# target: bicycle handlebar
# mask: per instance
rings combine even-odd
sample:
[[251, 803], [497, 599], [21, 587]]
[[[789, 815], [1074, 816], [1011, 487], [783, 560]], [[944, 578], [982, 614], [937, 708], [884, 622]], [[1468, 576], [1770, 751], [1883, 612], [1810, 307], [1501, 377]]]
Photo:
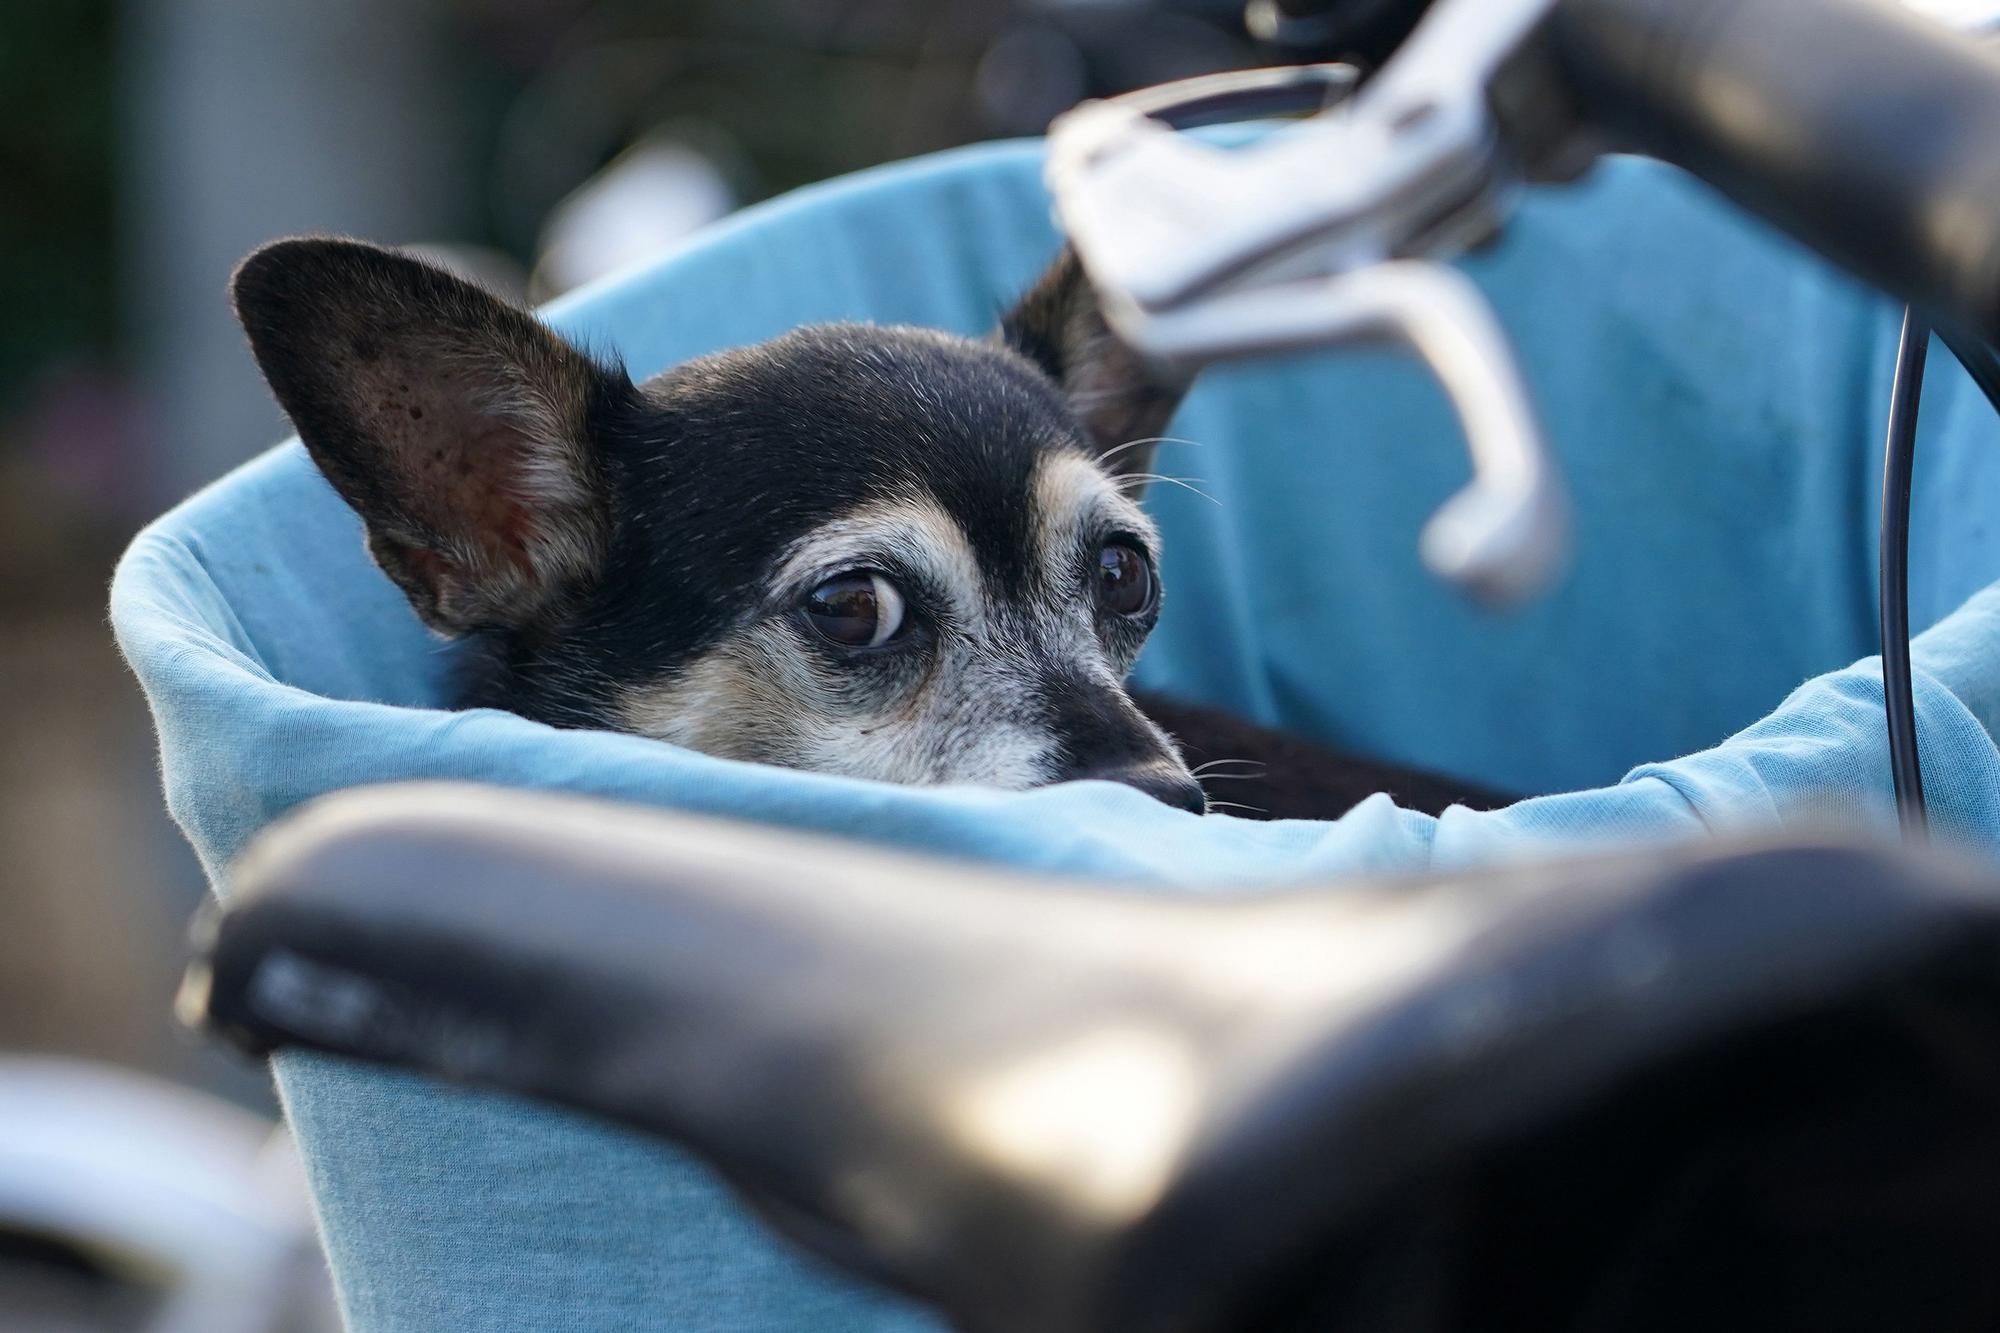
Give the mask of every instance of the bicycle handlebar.
[[[1918, 1252], [1987, 1242], [2000, 1211], [1974, 1167], [2000, 1153], [2000, 1105], [1983, 1052], [2000, 1036], [2000, 888], [1988, 871], [1896, 851], [1819, 848], [1662, 852], [1225, 900], [1118, 894], [835, 842], [578, 799], [437, 785], [349, 792], [275, 827], [236, 867], [236, 890], [184, 992], [184, 1014], [252, 1050], [309, 1046], [553, 1099], [676, 1139], [706, 1158], [794, 1236], [981, 1329], [1074, 1333], [1209, 1333], [1222, 1329], [1567, 1327], [1638, 1300], [1656, 1327], [1911, 1327], [1865, 1301], [1846, 1318], [1800, 1320], [1797, 1296], [1838, 1280], [1907, 1301]], [[1964, 1201], [1877, 1216], [1867, 1200], [1958, 1177]], [[1757, 1293], [1728, 1278], [1745, 1264], [1782, 1266], [1789, 1280]]]
[[1988, 338], [2000, 337], [2000, 53], [1967, 34], [1880, 0], [1561, 0], [1547, 33], [1558, 66], [1587, 112], [1620, 145], [1679, 165], [1789, 234], [1944, 322]]

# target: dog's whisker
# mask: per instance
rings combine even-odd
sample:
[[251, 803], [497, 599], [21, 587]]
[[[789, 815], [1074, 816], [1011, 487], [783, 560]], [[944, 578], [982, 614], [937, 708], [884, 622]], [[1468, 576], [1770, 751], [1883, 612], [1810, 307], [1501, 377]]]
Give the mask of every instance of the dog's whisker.
[[1223, 503], [1217, 498], [1188, 481], [1180, 478], [1170, 477], [1160, 477], [1158, 480], [1180, 487], [1220, 507]]
[[1176, 481], [1185, 484], [1207, 484], [1205, 478], [1171, 475], [1148, 472], [1126, 474], [1122, 480], [1127, 482], [1166, 481]]
[[1194, 482], [1198, 480], [1152, 473], [1129, 474], [1118, 479], [1118, 484], [1122, 487], [1143, 485], [1148, 482], [1161, 482], [1178, 486], [1219, 506], [1222, 502], [1207, 492], [1200, 489]]
[[1211, 773], [1199, 775], [1197, 779], [1198, 784], [1205, 786], [1207, 782], [1220, 780], [1255, 781], [1265, 781], [1269, 778], [1268, 774], [1259, 772], [1251, 773]]
[[1133, 439], [1119, 444], [1099, 455], [1098, 462], [1105, 463], [1129, 450], [1146, 446], [1167, 443], [1188, 445], [1195, 447], [1203, 447], [1202, 442], [1182, 437], [1156, 436]]
[[1267, 766], [1261, 761], [1245, 757], [1241, 758], [1223, 757], [1207, 761], [1195, 766], [1190, 770], [1192, 774], [1198, 776], [1210, 769], [1224, 764], [1241, 765], [1250, 765], [1260, 768]]
[[1262, 807], [1235, 802], [1221, 801], [1211, 799], [1206, 803], [1210, 809], [1231, 809], [1242, 810], [1257, 814], [1269, 814], [1268, 810]]
[[1098, 463], [1106, 464], [1126, 452], [1133, 449], [1156, 443], [1152, 437], [1127, 441], [1107, 450], [1098, 456]]

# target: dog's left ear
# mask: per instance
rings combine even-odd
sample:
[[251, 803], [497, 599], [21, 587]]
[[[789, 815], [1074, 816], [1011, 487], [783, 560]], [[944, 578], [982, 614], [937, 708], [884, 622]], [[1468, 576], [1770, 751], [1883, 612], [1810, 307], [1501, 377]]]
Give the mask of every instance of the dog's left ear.
[[518, 629], [536, 623], [592, 585], [601, 571], [612, 528], [607, 456], [591, 426], [595, 414], [631, 391], [622, 370], [597, 364], [524, 312], [427, 262], [341, 238], [299, 238], [268, 245], [245, 260], [232, 279], [232, 298], [258, 363], [319, 469], [364, 520], [370, 552], [427, 623], [445, 634]]
[[1169, 377], [1151, 368], [1112, 332], [1074, 250], [1067, 248], [1001, 322], [999, 336], [1003, 343], [1039, 366], [1058, 384], [1110, 471], [1123, 475], [1149, 472], [1155, 448], [1151, 441], [1162, 433], [1185, 394], [1191, 377]]

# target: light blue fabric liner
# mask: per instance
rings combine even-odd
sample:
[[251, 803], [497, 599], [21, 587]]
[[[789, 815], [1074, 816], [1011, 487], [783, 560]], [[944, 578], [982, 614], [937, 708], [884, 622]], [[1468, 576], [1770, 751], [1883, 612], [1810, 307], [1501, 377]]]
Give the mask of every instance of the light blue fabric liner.
[[[1160, 470], [1198, 478], [1219, 504], [1167, 487], [1148, 500], [1167, 532], [1168, 610], [1140, 671], [1142, 680], [1376, 753], [1535, 791], [1601, 788], [1433, 821], [1375, 798], [1338, 823], [1266, 825], [1184, 815], [1121, 788], [1091, 783], [1025, 794], [901, 789], [722, 762], [632, 738], [551, 730], [498, 712], [436, 712], [448, 654], [365, 559], [354, 519], [289, 443], [215, 484], [137, 537], [112, 589], [115, 629], [157, 717], [168, 801], [214, 879], [256, 830], [306, 799], [353, 784], [439, 776], [587, 792], [1188, 890], [1469, 862], [1741, 826], [1892, 826], [1879, 688], [1872, 652], [1875, 479], [1896, 313], [1665, 169], [1618, 161], [1581, 187], [1531, 198], [1503, 246], [1469, 265], [1517, 341], [1578, 501], [1577, 563], [1555, 593], [1508, 619], [1470, 611], [1418, 567], [1420, 523], [1464, 475], [1451, 415], [1419, 370], [1383, 356], [1312, 356], [1209, 376], [1178, 418]], [[850, 1329], [928, 1326], [906, 1307], [856, 1290], [766, 1239], [704, 1175], [668, 1151], [566, 1115], [320, 1060], [278, 1061], [349, 1319], [366, 1330]], [[964, 150], [812, 189], [739, 216], [655, 266], [561, 303], [552, 320], [646, 374], [691, 355], [838, 316], [982, 331], [1055, 250], [1034, 144]], [[1942, 835], [1993, 855], [2000, 843], [2000, 592], [1976, 593], [2000, 574], [2000, 425], [1943, 357], [1931, 374], [1917, 466], [1914, 620], [1922, 626], [1917, 693], [1933, 817]]]

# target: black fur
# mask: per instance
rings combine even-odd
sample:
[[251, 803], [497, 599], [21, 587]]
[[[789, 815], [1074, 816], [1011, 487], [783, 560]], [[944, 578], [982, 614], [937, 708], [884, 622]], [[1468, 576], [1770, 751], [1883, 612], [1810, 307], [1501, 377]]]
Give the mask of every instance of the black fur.
[[[528, 355], [567, 361], [581, 483], [593, 502], [576, 526], [596, 533], [597, 569], [561, 588], [562, 604], [525, 606], [518, 616], [431, 622], [450, 633], [485, 632], [464, 703], [495, 706], [561, 725], [604, 725], [619, 688], [659, 676], [711, 646], [755, 601], [769, 563], [799, 532], [845, 507], [908, 492], [913, 477], [961, 524], [986, 570], [1010, 593], [1020, 589], [1031, 466], [1047, 450], [1089, 447], [1051, 379], [1012, 349], [913, 329], [831, 324], [686, 363], [635, 388], [620, 368], [591, 363], [524, 314], [425, 264], [357, 242], [301, 240], [276, 243], [246, 260], [233, 282], [233, 297], [259, 363], [322, 471], [365, 518], [377, 558], [425, 613], [437, 600], [406, 551], [450, 537], [438, 514], [413, 514], [396, 450], [368, 428], [386, 419], [414, 434], [423, 421], [402, 422], [412, 378], [444, 371], [437, 347], [495, 347], [495, 361]], [[365, 403], [356, 377], [385, 362], [394, 367]]]
[[602, 576], [565, 622], [527, 641], [502, 646], [483, 688], [483, 701], [554, 721], [599, 724], [618, 688], [644, 681], [710, 647], [763, 593], [763, 575], [796, 535], [838, 511], [908, 493], [913, 477], [955, 520], [1000, 591], [1018, 595], [1035, 572], [1023, 564], [1032, 465], [1047, 450], [1078, 447], [1060, 400], [1045, 378], [1006, 350], [904, 329], [834, 324], [803, 329], [768, 343], [690, 362], [650, 382], [601, 428], [599, 438], [620, 442], [612, 496], [614, 534]]

